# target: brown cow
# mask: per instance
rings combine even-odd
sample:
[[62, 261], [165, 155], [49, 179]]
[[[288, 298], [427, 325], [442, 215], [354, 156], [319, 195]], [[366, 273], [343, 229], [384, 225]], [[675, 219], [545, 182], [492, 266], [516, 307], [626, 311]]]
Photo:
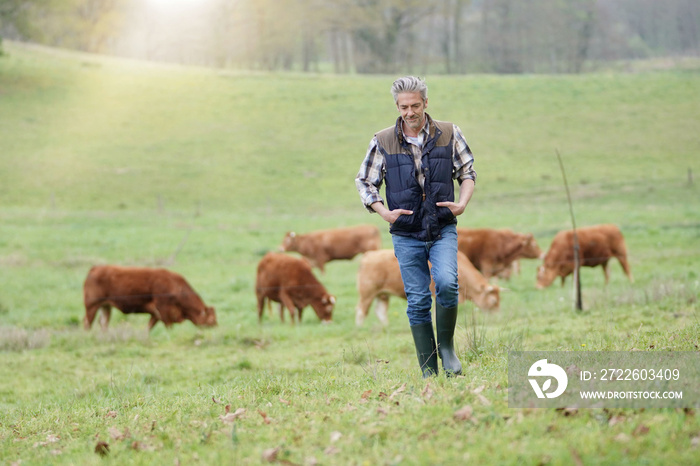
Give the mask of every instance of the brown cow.
[[291, 251], [299, 253], [310, 261], [312, 266], [318, 267], [324, 273], [324, 265], [331, 260], [351, 259], [363, 252], [379, 249], [381, 245], [381, 237], [379, 228], [372, 225], [358, 225], [360, 226], [320, 230], [303, 234], [298, 234], [294, 232], [288, 232], [284, 238], [280, 248], [287, 252]]
[[[361, 325], [368, 314], [370, 306], [376, 297], [378, 301], [375, 307], [375, 311], [379, 319], [384, 325], [388, 324], [387, 312], [390, 294], [406, 299], [398, 261], [391, 249], [366, 252], [361, 261], [357, 276], [358, 303], [356, 307], [356, 325]], [[458, 302], [462, 303], [468, 299], [474, 302], [478, 307], [488, 310], [498, 310], [500, 301], [500, 290], [498, 286], [490, 284], [478, 270], [474, 267], [463, 253], [458, 252], [458, 272], [459, 294]], [[430, 287], [434, 294], [434, 282]]]
[[150, 313], [149, 331], [161, 320], [167, 328], [186, 319], [198, 326], [216, 326], [215, 308], [206, 306], [200, 297], [180, 274], [164, 269], [140, 267], [128, 267], [113, 265], [100, 265], [91, 268], [84, 283], [84, 303], [86, 311], [84, 322], [84, 328], [89, 331], [95, 318], [97, 311], [101, 309], [102, 313], [100, 321], [102, 330], [106, 330], [109, 324], [112, 305], [126, 314], [137, 313]]
[[465, 254], [476, 268], [487, 278], [498, 276], [508, 279], [512, 270], [513, 262], [521, 258], [540, 258], [542, 253], [532, 234], [518, 233], [508, 229], [494, 229], [482, 228], [476, 229], [459, 227], [458, 232], [458, 249]]
[[334, 296], [330, 295], [313, 274], [310, 266], [305, 260], [282, 253], [268, 252], [258, 264], [256, 282], [256, 292], [259, 322], [261, 323], [265, 299], [281, 303], [280, 314], [283, 321], [284, 306], [289, 310], [293, 324], [298, 313], [298, 321], [301, 322], [302, 312], [306, 306], [311, 305], [322, 322], [330, 322], [332, 318], [332, 312], [336, 301]]
[[[629, 280], [633, 283], [633, 278], [628, 264], [625, 242], [621, 232], [615, 225], [607, 224], [576, 229], [579, 245], [579, 262], [581, 266], [595, 267], [602, 264], [606, 286], [609, 281], [608, 262], [613, 256], [617, 258]], [[561, 284], [564, 285], [565, 278], [574, 271], [573, 230], [563, 230], [556, 234], [548, 251], [544, 257], [543, 265], [537, 269], [537, 288], [541, 289], [550, 286], [557, 276], [561, 277]]]

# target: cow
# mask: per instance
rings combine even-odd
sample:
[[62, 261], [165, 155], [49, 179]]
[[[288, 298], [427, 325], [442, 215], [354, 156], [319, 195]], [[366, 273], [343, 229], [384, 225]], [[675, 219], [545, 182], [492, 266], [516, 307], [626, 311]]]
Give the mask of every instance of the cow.
[[[634, 282], [627, 259], [627, 253], [623, 235], [617, 226], [610, 224], [604, 224], [576, 229], [579, 246], [579, 262], [581, 266], [593, 267], [601, 265], [605, 276], [605, 285], [609, 283], [608, 261], [613, 257], [617, 258], [630, 282]], [[562, 230], [555, 235], [548, 251], [544, 256], [543, 263], [538, 269], [536, 287], [542, 289], [549, 286], [557, 276], [561, 277], [561, 284], [564, 285], [565, 278], [574, 271], [574, 253], [573, 230]]]
[[297, 252], [309, 260], [311, 265], [320, 269], [324, 274], [324, 265], [328, 262], [334, 260], [349, 260], [361, 253], [372, 250], [378, 250], [381, 246], [381, 235], [378, 227], [371, 225], [358, 225], [358, 226], [320, 230], [302, 234], [298, 234], [292, 231], [286, 233], [279, 250], [286, 252]]
[[466, 255], [474, 266], [487, 278], [495, 276], [508, 279], [512, 271], [513, 263], [522, 258], [529, 258], [533, 259], [540, 258], [542, 253], [532, 233], [518, 233], [509, 229], [469, 228], [459, 227], [458, 232], [458, 249]]
[[[521, 270], [520, 261], [519, 259], [515, 259], [510, 265], [510, 266], [497, 273], [496, 277], [500, 279], [509, 280], [514, 275], [520, 275]], [[540, 257], [541, 259], [542, 255], [541, 253]]]
[[84, 328], [89, 331], [96, 316], [98, 309], [102, 311], [100, 322], [103, 332], [107, 329], [111, 315], [111, 308], [115, 307], [125, 314], [142, 313], [151, 315], [148, 326], [148, 332], [161, 320], [168, 329], [174, 323], [190, 320], [195, 325], [208, 327], [217, 325], [215, 309], [206, 305], [182, 275], [166, 269], [142, 267], [130, 267], [114, 265], [98, 265], [91, 268], [84, 282], [83, 293], [85, 310]]
[[[388, 317], [387, 312], [390, 294], [406, 299], [398, 262], [392, 249], [384, 249], [365, 253], [361, 260], [357, 275], [358, 302], [356, 308], [356, 325], [360, 326], [364, 321], [373, 302], [376, 298], [375, 312], [382, 324], [388, 325]], [[468, 299], [474, 302], [478, 307], [488, 310], [498, 310], [500, 302], [500, 288], [489, 283], [483, 275], [474, 267], [463, 253], [458, 252], [458, 272], [459, 294], [458, 303], [462, 303]], [[434, 281], [430, 287], [434, 294]]]
[[296, 316], [301, 323], [303, 309], [310, 304], [323, 324], [332, 321], [332, 314], [336, 298], [328, 293], [325, 288], [314, 276], [310, 265], [304, 260], [284, 253], [274, 252], [268, 252], [261, 260], [258, 265], [255, 289], [257, 300], [258, 319], [261, 324], [264, 305], [266, 300], [274, 301], [280, 303], [280, 316], [284, 321], [284, 307], [288, 309], [293, 325]]

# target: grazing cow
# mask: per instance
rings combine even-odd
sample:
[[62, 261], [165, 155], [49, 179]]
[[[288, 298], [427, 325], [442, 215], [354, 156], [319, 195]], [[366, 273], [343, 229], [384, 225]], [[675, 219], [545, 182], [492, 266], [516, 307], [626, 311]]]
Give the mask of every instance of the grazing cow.
[[358, 254], [368, 251], [379, 249], [381, 245], [381, 237], [379, 228], [372, 225], [361, 225], [351, 227], [320, 230], [303, 234], [298, 234], [294, 232], [288, 232], [284, 238], [280, 248], [287, 252], [291, 251], [299, 253], [310, 261], [312, 265], [324, 272], [324, 265], [331, 260], [352, 259]]
[[[602, 264], [606, 286], [609, 281], [609, 273], [607, 267], [608, 261], [613, 257], [617, 258], [629, 280], [633, 283], [633, 278], [627, 260], [627, 253], [624, 238], [617, 226], [609, 224], [587, 227], [576, 229], [579, 245], [579, 262], [581, 266], [595, 267]], [[574, 271], [573, 230], [563, 230], [556, 234], [548, 251], [544, 257], [543, 264], [537, 269], [537, 288], [541, 289], [550, 286], [557, 276], [561, 277], [561, 284], [564, 285], [565, 278]]]
[[521, 270], [520, 261], [519, 259], [515, 259], [510, 265], [510, 266], [497, 273], [496, 277], [502, 279], [509, 280], [514, 275], [520, 275]]
[[[387, 312], [390, 294], [406, 299], [398, 261], [391, 249], [366, 252], [361, 261], [357, 276], [358, 303], [356, 307], [356, 325], [361, 325], [368, 314], [371, 304], [376, 299], [375, 311], [379, 319], [384, 325], [388, 324]], [[458, 252], [458, 272], [459, 294], [458, 302], [462, 303], [468, 299], [474, 302], [478, 307], [488, 310], [498, 310], [500, 301], [500, 290], [498, 286], [490, 284], [478, 270], [474, 267], [463, 253]], [[434, 294], [434, 283], [431, 283], [431, 289]]]
[[540, 258], [542, 253], [532, 234], [518, 233], [508, 229], [492, 229], [484, 228], [476, 229], [459, 227], [458, 232], [458, 249], [465, 254], [476, 268], [488, 279], [494, 276], [509, 279], [514, 262], [521, 258]]
[[84, 303], [86, 311], [84, 322], [84, 328], [89, 331], [95, 318], [97, 311], [101, 309], [102, 313], [100, 321], [102, 330], [107, 330], [111, 314], [111, 307], [115, 307], [126, 314], [137, 313], [145, 313], [151, 316], [148, 327], [149, 331], [161, 320], [167, 328], [186, 319], [198, 326], [215, 326], [217, 322], [214, 308], [206, 306], [200, 297], [180, 274], [164, 269], [140, 267], [128, 267], [113, 265], [100, 265], [91, 268], [84, 283]]
[[302, 312], [306, 306], [311, 305], [322, 322], [326, 323], [332, 321], [332, 313], [336, 299], [326, 291], [325, 287], [319, 282], [313, 274], [310, 266], [305, 260], [282, 253], [269, 252], [260, 261], [257, 268], [256, 287], [257, 306], [259, 322], [261, 323], [265, 299], [281, 303], [280, 316], [284, 321], [284, 307], [289, 310], [293, 324], [298, 313], [298, 321], [301, 322]]

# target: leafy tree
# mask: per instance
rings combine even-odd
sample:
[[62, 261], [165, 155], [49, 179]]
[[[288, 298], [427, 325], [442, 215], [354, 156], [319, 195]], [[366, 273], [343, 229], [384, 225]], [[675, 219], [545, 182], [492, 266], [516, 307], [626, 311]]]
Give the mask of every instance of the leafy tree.
[[129, 6], [132, 0], [49, 0], [36, 5], [32, 10], [32, 21], [36, 24], [41, 26], [42, 35], [35, 35], [35, 39], [45, 44], [58, 46], [90, 52], [104, 52], [107, 41], [119, 32], [124, 18], [124, 9]]
[[29, 9], [35, 0], [2, 0], [0, 3], [0, 56], [3, 50], [2, 46], [3, 38], [6, 34], [16, 35], [20, 36], [30, 29], [30, 25], [27, 14]]

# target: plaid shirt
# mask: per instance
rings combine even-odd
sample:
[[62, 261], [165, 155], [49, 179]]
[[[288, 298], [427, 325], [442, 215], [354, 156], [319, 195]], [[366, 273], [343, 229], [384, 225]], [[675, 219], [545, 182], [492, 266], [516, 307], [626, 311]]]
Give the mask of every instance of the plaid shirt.
[[[384, 202], [379, 192], [381, 186], [383, 182], [386, 171], [385, 157], [379, 149], [378, 142], [376, 136], [370, 142], [365, 158], [355, 179], [355, 183], [363, 203], [370, 212], [375, 212], [370, 206], [376, 202]], [[476, 180], [476, 173], [473, 167], [473, 156], [464, 136], [459, 127], [453, 124], [453, 179], [458, 179], [460, 184], [467, 179]], [[429, 126], [432, 120], [430, 116], [426, 114], [426, 120], [425, 125], [417, 138], [407, 138], [404, 132], [404, 139], [410, 144], [414, 159], [418, 181], [422, 187], [425, 177], [421, 170], [422, 144], [429, 136]]]

